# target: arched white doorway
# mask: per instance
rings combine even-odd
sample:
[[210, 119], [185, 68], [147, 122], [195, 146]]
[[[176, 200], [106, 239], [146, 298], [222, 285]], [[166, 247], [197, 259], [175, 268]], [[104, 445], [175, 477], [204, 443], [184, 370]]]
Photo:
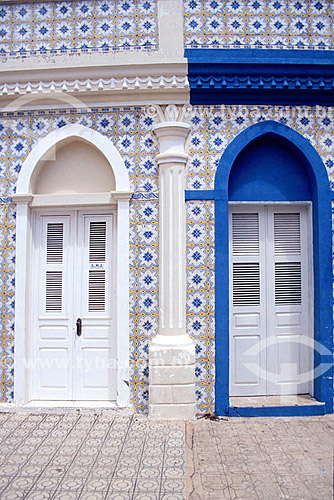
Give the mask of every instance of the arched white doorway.
[[[71, 249], [67, 265], [71, 272], [67, 280], [75, 285], [76, 277], [84, 276], [83, 267], [75, 269], [78, 260], [85, 261], [83, 256], [91, 251], [92, 230], [101, 228], [101, 224], [108, 228], [114, 244], [108, 243], [108, 235], [105, 241], [105, 263], [87, 259], [87, 276], [101, 268], [106, 269], [106, 276], [110, 275], [110, 289], [103, 299], [111, 309], [105, 317], [112, 315], [112, 327], [103, 325], [101, 313], [96, 315], [101, 330], [110, 331], [114, 334], [112, 359], [107, 359], [108, 373], [113, 372], [111, 399], [121, 406], [128, 404], [129, 398], [128, 384], [129, 346], [129, 299], [128, 280], [129, 258], [129, 201], [131, 194], [127, 170], [121, 157], [111, 142], [99, 133], [80, 124], [66, 126], [49, 134], [36, 145], [23, 164], [18, 178], [16, 194], [12, 197], [17, 206], [15, 339], [14, 384], [14, 398], [16, 403], [25, 403], [35, 398], [41, 391], [34, 389], [32, 380], [36, 377], [34, 350], [45, 338], [40, 339], [40, 326], [36, 322], [37, 316], [45, 321], [42, 326], [46, 332], [50, 326], [56, 331], [59, 326], [50, 324], [61, 315], [54, 312], [49, 316], [45, 314], [48, 272], [52, 279], [59, 273], [65, 276], [65, 271], [59, 268], [59, 262], [46, 259], [47, 247], [43, 248], [43, 236], [49, 227], [51, 242], [54, 230], [67, 224], [72, 227], [71, 233], [60, 235], [65, 250], [66, 238], [70, 245], [79, 249], [75, 255]], [[61, 304], [67, 304], [62, 319], [67, 318], [69, 335], [77, 335], [79, 331], [73, 323], [73, 318], [80, 315], [71, 301], [62, 296]], [[36, 302], [34, 298], [36, 287], [36, 269], [45, 276], [43, 315], [36, 313]], [[79, 393], [75, 394], [71, 389], [67, 390], [68, 397], [63, 397], [64, 391], [54, 398], [54, 392], [46, 390], [44, 399], [82, 399]], [[83, 373], [79, 371], [72, 378], [71, 387], [81, 383]], [[87, 336], [83, 325], [81, 342], [89, 341], [90, 334], [87, 322]], [[71, 355], [71, 363], [81, 353], [77, 343]], [[83, 301], [94, 303], [94, 281], [92, 277], [92, 296]], [[88, 343], [86, 347], [86, 352], [102, 347]], [[105, 399], [106, 391], [102, 391], [101, 396], [93, 399]], [[83, 399], [89, 399], [89, 389]], [[86, 236], [84, 227], [90, 227]], [[82, 282], [81, 288], [90, 288]], [[46, 267], [41, 264], [43, 260], [48, 263]], [[111, 264], [110, 257], [111, 247], [113, 255]], [[88, 241], [86, 251], [84, 241]], [[73, 233], [76, 240], [73, 244]]]

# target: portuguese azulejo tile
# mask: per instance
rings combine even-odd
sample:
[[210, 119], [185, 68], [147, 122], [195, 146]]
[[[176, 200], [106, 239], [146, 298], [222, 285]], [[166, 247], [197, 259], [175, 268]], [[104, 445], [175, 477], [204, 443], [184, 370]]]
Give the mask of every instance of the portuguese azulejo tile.
[[255, 47], [260, 48], [317, 48], [321, 49], [333, 47], [333, 24], [332, 9], [330, 3], [325, 0], [252, 0], [246, 2], [242, 0], [184, 0], [184, 42], [186, 48], [198, 48], [202, 47], [221, 48]]
[[32, 0], [17, 4], [9, 2], [0, 6], [0, 55], [11, 56], [66, 53], [78, 52], [82, 50], [89, 52], [130, 49], [158, 50], [158, 40], [157, 0], [94, 0], [60, 1], [39, 3]]
[[195, 343], [196, 364], [195, 368], [196, 386], [196, 401], [198, 411], [203, 413], [212, 412], [214, 408], [214, 376], [215, 348], [214, 337], [215, 333], [214, 316], [214, 242], [213, 234], [214, 224], [214, 206], [212, 201], [188, 201], [186, 210], [187, 214], [187, 330]]

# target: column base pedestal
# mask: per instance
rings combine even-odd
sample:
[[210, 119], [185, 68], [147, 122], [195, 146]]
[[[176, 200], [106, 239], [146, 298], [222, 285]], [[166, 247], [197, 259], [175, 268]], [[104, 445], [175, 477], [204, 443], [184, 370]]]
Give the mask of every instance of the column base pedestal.
[[171, 336], [158, 334], [151, 342], [149, 348], [149, 417], [153, 419], [167, 419], [188, 420], [194, 418], [195, 414], [195, 350], [193, 342], [187, 334]]

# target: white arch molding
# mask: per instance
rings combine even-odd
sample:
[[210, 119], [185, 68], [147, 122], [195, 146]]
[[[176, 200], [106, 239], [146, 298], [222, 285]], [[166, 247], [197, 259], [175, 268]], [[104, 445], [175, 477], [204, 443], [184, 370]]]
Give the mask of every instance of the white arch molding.
[[[23, 404], [29, 401], [28, 381], [29, 375], [29, 323], [28, 319], [29, 305], [29, 276], [31, 236], [31, 213], [33, 207], [42, 207], [55, 208], [65, 206], [96, 207], [117, 206], [117, 212], [116, 289], [115, 297], [116, 301], [117, 359], [117, 405], [124, 406], [129, 404], [129, 293], [129, 201], [132, 195], [127, 170], [121, 156], [108, 138], [89, 128], [78, 124], [65, 126], [52, 132], [38, 142], [24, 162], [18, 177], [16, 188], [16, 194], [11, 197], [17, 205], [16, 224], [16, 259], [15, 282], [15, 344], [14, 367], [14, 401], [18, 404]], [[112, 170], [115, 180], [115, 191], [103, 193], [35, 195], [31, 190], [31, 181], [37, 165], [53, 147], [62, 141], [70, 138], [83, 140], [95, 147], [107, 160]]]

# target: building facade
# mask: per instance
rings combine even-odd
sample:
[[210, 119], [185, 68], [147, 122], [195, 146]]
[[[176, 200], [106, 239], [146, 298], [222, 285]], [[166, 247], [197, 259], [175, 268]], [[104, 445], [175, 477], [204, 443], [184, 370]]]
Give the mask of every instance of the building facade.
[[332, 352], [333, 348], [332, 236], [334, 40], [332, 3], [324, 0], [124, 0], [4, 1], [0, 2], [0, 164], [2, 341], [1, 346], [1, 402], [18, 404], [82, 401], [111, 403], [117, 406], [132, 405], [136, 412], [149, 412], [153, 418], [191, 418], [195, 413], [227, 415], [303, 415], [333, 412]]

